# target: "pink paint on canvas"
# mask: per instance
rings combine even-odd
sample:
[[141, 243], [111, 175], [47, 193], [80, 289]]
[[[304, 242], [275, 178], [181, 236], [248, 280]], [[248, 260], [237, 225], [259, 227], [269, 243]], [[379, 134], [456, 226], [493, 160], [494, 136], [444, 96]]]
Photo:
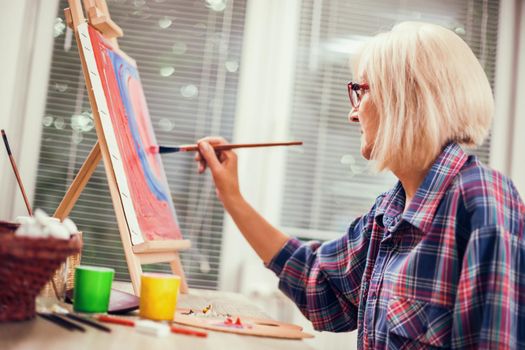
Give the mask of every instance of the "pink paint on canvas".
[[142, 234], [146, 240], [165, 239], [182, 239], [181, 234], [160, 155], [149, 151], [151, 146], [157, 145], [139, 76], [135, 65], [112, 48], [110, 44], [95, 30], [90, 27], [89, 31], [99, 74], [101, 79], [113, 128], [116, 135], [119, 150], [124, 166], [127, 181], [133, 205]]

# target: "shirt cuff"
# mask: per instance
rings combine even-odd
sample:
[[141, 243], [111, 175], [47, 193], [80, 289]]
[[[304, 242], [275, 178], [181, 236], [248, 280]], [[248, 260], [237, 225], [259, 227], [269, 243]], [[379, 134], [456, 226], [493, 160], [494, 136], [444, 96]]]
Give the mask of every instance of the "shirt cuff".
[[289, 259], [299, 247], [303, 244], [299, 240], [295, 238], [290, 238], [286, 243], [281, 249], [272, 259], [266, 266], [268, 268], [274, 272], [275, 274], [279, 276], [282, 270]]

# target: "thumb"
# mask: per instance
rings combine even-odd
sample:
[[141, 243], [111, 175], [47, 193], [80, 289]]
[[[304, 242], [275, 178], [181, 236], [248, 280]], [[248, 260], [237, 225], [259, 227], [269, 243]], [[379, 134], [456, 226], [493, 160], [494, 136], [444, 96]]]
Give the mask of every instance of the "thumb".
[[214, 173], [221, 165], [220, 161], [218, 159], [212, 146], [208, 143], [204, 141], [198, 144], [199, 150], [201, 154], [204, 158], [205, 159], [207, 164]]

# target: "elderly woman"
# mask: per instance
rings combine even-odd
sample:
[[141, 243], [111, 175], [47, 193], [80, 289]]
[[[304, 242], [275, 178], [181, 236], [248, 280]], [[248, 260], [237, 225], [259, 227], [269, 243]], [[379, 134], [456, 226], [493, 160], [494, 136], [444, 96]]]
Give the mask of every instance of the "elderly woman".
[[243, 199], [238, 186], [236, 154], [229, 150], [216, 155], [212, 146], [226, 141], [220, 138], [205, 138], [199, 142], [200, 153], [195, 156], [201, 173], [208, 166], [212, 173], [219, 198], [247, 240], [266, 264], [280, 279], [279, 288], [290, 297], [317, 329], [337, 332], [358, 329], [358, 347], [371, 349], [476, 348], [525, 348], [525, 254], [523, 238], [525, 231], [525, 206], [512, 182], [506, 177], [482, 164], [476, 157], [467, 155], [460, 145], [479, 145], [487, 135], [493, 112], [493, 99], [490, 86], [483, 69], [466, 43], [450, 30], [431, 24], [407, 22], [397, 25], [389, 32], [377, 35], [367, 43], [353, 63], [354, 76], [358, 81], [347, 84], [352, 106], [348, 121], [359, 123], [362, 131], [361, 152], [364, 158], [375, 161], [379, 170], [390, 170], [400, 180], [391, 190], [378, 196], [370, 211], [352, 222], [343, 237], [321, 244], [315, 242], [304, 244], [282, 233], [267, 222]]

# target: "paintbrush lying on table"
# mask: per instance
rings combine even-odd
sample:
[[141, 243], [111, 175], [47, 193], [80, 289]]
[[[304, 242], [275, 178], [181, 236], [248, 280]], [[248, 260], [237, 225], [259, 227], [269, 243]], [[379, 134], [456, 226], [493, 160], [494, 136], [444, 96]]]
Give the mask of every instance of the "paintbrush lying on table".
[[75, 331], [86, 332], [85, 328], [58, 315], [53, 313], [47, 313], [39, 312], [38, 315], [43, 318], [69, 331]]
[[[292, 141], [290, 142], [261, 143], [234, 144], [212, 145], [215, 151], [220, 151], [233, 149], [240, 148], [253, 148], [264, 147], [287, 146], [303, 145], [303, 141]], [[190, 145], [170, 146], [150, 146], [150, 153], [168, 153], [187, 152], [191, 152], [198, 151], [199, 149], [197, 144]]]
[[[110, 328], [103, 325], [89, 317], [87, 317], [77, 314], [68, 312], [64, 313], [50, 312], [39, 312], [38, 315], [43, 318], [64, 328], [71, 331], [77, 330], [83, 332], [87, 330], [78, 323], [80, 323], [105, 332], [111, 332]], [[76, 322], [72, 322], [72, 320]]]

